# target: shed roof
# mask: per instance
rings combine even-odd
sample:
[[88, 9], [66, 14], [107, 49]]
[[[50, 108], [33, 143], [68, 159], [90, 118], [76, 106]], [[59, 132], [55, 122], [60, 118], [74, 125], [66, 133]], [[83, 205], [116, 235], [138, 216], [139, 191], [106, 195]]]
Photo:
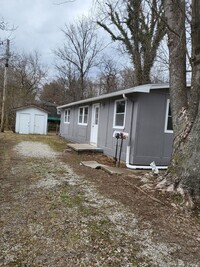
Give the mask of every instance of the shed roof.
[[40, 110], [46, 113], [48, 113], [48, 111], [36, 105], [31, 104], [31, 105], [22, 106], [14, 109], [16, 111], [25, 109], [30, 108], [35, 108]]
[[95, 97], [73, 102], [60, 106], [57, 107], [58, 110], [61, 109], [72, 106], [81, 104], [85, 104], [91, 102], [93, 102], [105, 99], [114, 97], [119, 96], [124, 94], [125, 95], [132, 93], [138, 93], [136, 92], [146, 93], [150, 93], [150, 90], [164, 89], [168, 89], [169, 88], [169, 84], [144, 84], [146, 85], [142, 85], [130, 88], [117, 91], [111, 93], [105, 94]]

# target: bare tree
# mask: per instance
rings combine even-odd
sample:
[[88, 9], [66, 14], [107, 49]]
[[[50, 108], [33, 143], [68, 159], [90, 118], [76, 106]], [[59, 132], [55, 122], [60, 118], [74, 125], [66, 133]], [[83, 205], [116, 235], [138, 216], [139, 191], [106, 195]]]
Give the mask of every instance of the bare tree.
[[117, 91], [119, 86], [118, 75], [119, 70], [118, 69], [117, 64], [111, 57], [110, 59], [107, 55], [103, 57], [101, 61], [101, 67], [100, 65], [101, 71], [99, 78], [100, 94], [104, 93], [108, 93], [113, 91]]
[[65, 85], [61, 79], [56, 79], [58, 80], [54, 80], [49, 83], [46, 83], [43, 87], [40, 96], [40, 100], [48, 102], [58, 104], [56, 105], [61, 105], [65, 103], [66, 103]]
[[39, 61], [39, 57], [36, 51], [34, 54], [29, 54], [15, 55], [11, 56], [8, 73], [7, 96], [5, 117], [6, 121], [6, 127], [13, 127], [14, 123], [14, 116], [13, 109], [22, 105], [25, 105], [32, 102], [33, 103], [42, 85], [42, 81], [45, 77], [45, 73]]
[[6, 30], [7, 26], [7, 23], [3, 20], [5, 19], [1, 19], [0, 22], [0, 30]]
[[200, 208], [200, 122], [200, 108], [199, 104], [200, 98], [200, 2], [196, 0], [192, 0], [192, 16], [191, 20], [192, 32], [192, 85], [190, 89], [186, 91], [186, 57], [187, 53], [186, 44], [186, 25], [185, 20], [187, 19], [186, 14], [186, 1], [182, 0], [172, 1], [174, 0], [165, 0], [165, 11], [168, 27], [168, 41], [170, 60], [170, 100], [173, 122], [174, 138], [172, 159], [166, 176], [165, 184], [166, 186], [173, 185], [175, 190], [180, 188], [186, 198], [185, 204], [195, 205], [196, 207]]
[[94, 25], [89, 19], [84, 17], [75, 24], [66, 25], [64, 29], [62, 30], [64, 34], [65, 38], [65, 42], [63, 46], [55, 51], [56, 54], [64, 63], [73, 65], [79, 80], [79, 88], [77, 88], [80, 92], [80, 99], [83, 99], [85, 96], [85, 81], [91, 68], [97, 65], [97, 56], [101, 49], [101, 44], [98, 40]]
[[[77, 74], [77, 71], [73, 64], [70, 62], [62, 62], [66, 65], [57, 65], [56, 67], [58, 71], [58, 80], [62, 81], [64, 91], [65, 95], [65, 101], [66, 103], [76, 101], [80, 99], [81, 99], [80, 81], [79, 74]], [[87, 91], [85, 90], [86, 86], [85, 81], [84, 82], [84, 91]]]
[[0, 21], [0, 30], [5, 31], [9, 31], [11, 32], [17, 29], [16, 28], [15, 26], [11, 26], [3, 19], [5, 18], [1, 18]]
[[22, 54], [14, 55], [13, 58], [11, 65], [11, 80], [12, 84], [10, 84], [10, 87], [13, 87], [14, 90], [16, 90], [16, 96], [18, 100], [18, 104], [16, 100], [15, 102], [19, 105], [22, 105], [26, 103], [34, 100], [39, 91], [41, 86], [42, 86], [42, 82], [46, 75], [46, 74], [41, 65], [38, 53], [36, 51], [32, 54]]
[[130, 88], [136, 85], [135, 80], [135, 72], [133, 67], [125, 67], [121, 69], [119, 73], [120, 75], [120, 87], [121, 89], [125, 89]]
[[138, 84], [150, 83], [150, 72], [156, 57], [157, 50], [166, 32], [166, 27], [164, 20], [163, 1], [153, 0], [149, 6], [145, 0], [109, 0], [103, 2], [102, 7], [103, 18], [98, 20], [97, 23], [105, 30], [109, 33], [113, 41], [117, 41], [121, 43], [125, 50], [129, 55], [134, 66], [135, 70], [135, 84], [140, 85]]

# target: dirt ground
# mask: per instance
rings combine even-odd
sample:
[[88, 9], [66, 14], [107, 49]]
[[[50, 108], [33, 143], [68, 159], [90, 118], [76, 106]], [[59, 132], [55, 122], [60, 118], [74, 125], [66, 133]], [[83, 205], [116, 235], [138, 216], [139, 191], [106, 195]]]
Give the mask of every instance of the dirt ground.
[[84, 160], [94, 160], [112, 166], [113, 160], [98, 154], [78, 154], [68, 149], [66, 141], [54, 135], [45, 136], [21, 135], [10, 133], [0, 133], [0, 164], [1, 168], [0, 179], [0, 266], [53, 266], [64, 267], [85, 266], [89, 267], [98, 266], [104, 267], [155, 266], [168, 267], [173, 266], [200, 267], [200, 216], [183, 212], [179, 206], [181, 199], [178, 195], [170, 195], [154, 189], [157, 177], [153, 176], [150, 172], [132, 171], [131, 175], [111, 175], [102, 170], [91, 169], [80, 164]]

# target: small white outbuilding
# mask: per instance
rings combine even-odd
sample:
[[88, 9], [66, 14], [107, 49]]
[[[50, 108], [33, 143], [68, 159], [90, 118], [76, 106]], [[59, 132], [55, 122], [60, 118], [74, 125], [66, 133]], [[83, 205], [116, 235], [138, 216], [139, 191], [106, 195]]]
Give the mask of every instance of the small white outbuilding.
[[47, 126], [48, 116], [48, 112], [39, 107], [32, 105], [28, 106], [22, 107], [16, 109], [16, 117], [15, 128], [15, 132], [21, 134], [47, 134]]

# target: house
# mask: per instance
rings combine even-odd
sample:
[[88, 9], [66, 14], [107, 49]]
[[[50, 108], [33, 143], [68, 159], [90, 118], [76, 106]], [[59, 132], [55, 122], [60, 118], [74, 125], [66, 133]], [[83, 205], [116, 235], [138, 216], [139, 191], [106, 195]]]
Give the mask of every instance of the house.
[[29, 105], [29, 106], [20, 107], [16, 109], [16, 114], [15, 131], [16, 133], [25, 134], [47, 134], [47, 128], [48, 112], [45, 110], [37, 106], [33, 105]]
[[63, 137], [73, 142], [91, 144], [103, 149], [104, 154], [115, 157], [116, 144], [121, 142], [116, 137], [118, 133], [123, 133], [126, 138], [123, 143], [121, 159], [126, 161], [128, 167], [133, 166], [133, 168], [149, 166], [151, 162], [155, 161], [156, 165], [167, 166], [171, 156], [173, 137], [172, 120], [169, 103], [169, 84], [147, 84], [128, 89], [122, 90], [75, 102], [60, 106], [57, 109], [61, 115], [60, 134]]

